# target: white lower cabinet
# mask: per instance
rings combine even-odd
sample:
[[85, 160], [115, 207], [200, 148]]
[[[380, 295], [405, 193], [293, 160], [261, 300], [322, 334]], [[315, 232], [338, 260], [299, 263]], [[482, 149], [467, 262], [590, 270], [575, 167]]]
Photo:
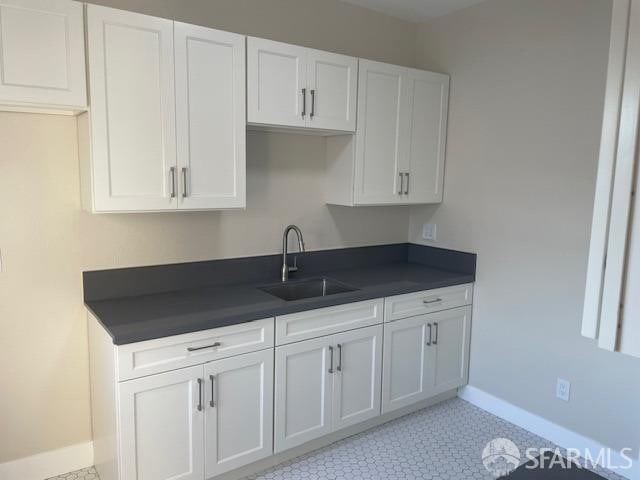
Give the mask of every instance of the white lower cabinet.
[[209, 390], [206, 394], [205, 427], [205, 478], [209, 478], [231, 470], [268, 456], [273, 452], [273, 349], [257, 352], [212, 362], [204, 366], [205, 379], [208, 383]]
[[[471, 305], [397, 318], [420, 310], [415, 305], [433, 305], [432, 295], [437, 295], [439, 308], [470, 300], [470, 295], [459, 296], [442, 289], [426, 292], [350, 304], [277, 317], [269, 318], [232, 326], [114, 347], [111, 338], [96, 320], [90, 322], [91, 387], [95, 463], [102, 480], [203, 480], [215, 477], [327, 435], [458, 388], [467, 382]], [[307, 339], [291, 342], [295, 331]], [[323, 336], [308, 338], [314, 332]]]
[[329, 372], [333, 348], [333, 337], [329, 336], [295, 343], [275, 348], [276, 373], [275, 378], [275, 436], [274, 447], [276, 453], [330, 433], [332, 428], [332, 420], [333, 370]]
[[334, 340], [336, 348], [336, 363], [334, 380], [333, 403], [333, 429], [335, 430], [355, 424], [376, 416], [380, 414], [381, 369], [382, 353], [382, 339], [383, 329], [381, 325], [355, 330], [335, 335]]
[[140, 378], [120, 383], [121, 467], [121, 480], [203, 480], [242, 466], [272, 454], [273, 390], [273, 350], [269, 349], [186, 368]]
[[280, 452], [348, 426], [379, 415], [380, 405], [382, 338], [382, 325], [377, 325], [333, 335], [286, 345], [276, 348], [275, 411], [275, 451]]
[[120, 415], [120, 438], [121, 480], [201, 480], [204, 476], [204, 417], [202, 399], [203, 366], [199, 365], [120, 383], [119, 393]]
[[382, 412], [386, 413], [406, 406], [464, 385], [467, 380], [471, 305], [444, 311], [407, 318], [384, 324], [384, 352], [382, 398]]

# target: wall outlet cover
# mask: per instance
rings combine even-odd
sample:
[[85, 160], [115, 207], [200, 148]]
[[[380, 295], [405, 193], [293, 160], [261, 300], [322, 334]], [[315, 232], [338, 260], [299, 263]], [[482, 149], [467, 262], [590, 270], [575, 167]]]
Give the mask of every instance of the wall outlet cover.
[[568, 402], [570, 398], [571, 383], [567, 380], [559, 378], [557, 380], [556, 394], [557, 398], [562, 400]]
[[436, 224], [430, 223], [426, 223], [424, 224], [423, 225], [423, 231], [422, 233], [423, 239], [431, 241], [435, 241], [437, 239], [437, 235], [436, 231], [437, 229]]

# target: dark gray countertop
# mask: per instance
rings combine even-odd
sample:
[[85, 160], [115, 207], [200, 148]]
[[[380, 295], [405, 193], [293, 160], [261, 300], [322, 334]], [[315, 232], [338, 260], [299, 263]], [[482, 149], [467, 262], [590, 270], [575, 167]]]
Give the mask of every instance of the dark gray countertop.
[[409, 261], [325, 271], [314, 270], [306, 275], [297, 275], [294, 280], [323, 276], [354, 287], [355, 291], [288, 302], [262, 291], [258, 287], [278, 282], [277, 275], [256, 282], [240, 283], [226, 286], [218, 285], [113, 298], [95, 299], [85, 299], [85, 304], [101, 323], [113, 339], [114, 344], [119, 345], [236, 324], [279, 315], [400, 294], [472, 282], [475, 278], [475, 255], [473, 261], [473, 272], [452, 271]]

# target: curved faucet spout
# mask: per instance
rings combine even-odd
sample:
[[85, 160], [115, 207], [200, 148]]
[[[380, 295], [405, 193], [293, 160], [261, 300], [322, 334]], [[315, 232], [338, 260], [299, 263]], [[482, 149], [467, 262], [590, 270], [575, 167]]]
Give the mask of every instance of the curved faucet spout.
[[300, 252], [305, 252], [305, 246], [302, 232], [298, 226], [294, 225], [290, 225], [285, 228], [283, 235], [283, 242], [282, 257], [283, 261], [282, 265], [281, 278], [282, 282], [286, 282], [289, 277], [289, 273], [297, 271], [297, 263], [294, 259], [294, 265], [289, 267], [287, 263], [288, 245], [288, 239], [289, 233], [292, 229], [296, 233]]

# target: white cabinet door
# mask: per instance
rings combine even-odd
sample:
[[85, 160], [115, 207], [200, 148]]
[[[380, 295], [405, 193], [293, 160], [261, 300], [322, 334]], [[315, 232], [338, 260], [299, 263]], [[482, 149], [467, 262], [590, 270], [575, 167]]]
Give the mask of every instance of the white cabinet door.
[[176, 166], [173, 21], [87, 4], [88, 45], [91, 107], [91, 143], [93, 186], [93, 206], [95, 211], [145, 211], [173, 209], [177, 207], [177, 176]]
[[249, 123], [301, 127], [305, 126], [308, 113], [306, 98], [308, 98], [306, 75], [306, 48], [257, 38], [249, 37], [247, 41], [247, 119]]
[[245, 204], [246, 157], [245, 152], [245, 36], [175, 22], [175, 53], [177, 152], [180, 177], [179, 188], [179, 208], [190, 209], [243, 208]]
[[384, 325], [384, 344], [382, 402], [382, 412], [386, 413], [412, 404], [427, 398], [430, 386], [429, 357], [428, 344], [427, 314], [400, 320]]
[[356, 124], [358, 62], [357, 58], [315, 50], [307, 50], [308, 81], [309, 89], [308, 96], [309, 114], [307, 118], [307, 127], [338, 131], [355, 131]]
[[0, 103], [19, 104], [32, 104], [50, 106], [86, 107], [86, 83], [85, 72], [83, 4], [68, 0], [0, 0]]
[[408, 69], [408, 87], [410, 91], [410, 113], [408, 117], [410, 121], [409, 129], [410, 133], [409, 159], [409, 166], [406, 170], [408, 174], [405, 178], [405, 191], [408, 191], [408, 203], [437, 203], [442, 201], [444, 172], [448, 108], [449, 77], [446, 75], [412, 69]]
[[332, 390], [333, 374], [329, 372], [332, 360], [332, 337], [324, 337], [277, 347], [275, 355], [275, 452], [278, 453], [330, 433], [332, 429]]
[[187, 368], [119, 383], [121, 478], [128, 480], [200, 480], [204, 479], [204, 409], [203, 400], [202, 365]]
[[207, 384], [205, 426], [205, 478], [209, 478], [242, 466], [271, 455], [273, 451], [273, 379], [274, 353], [271, 349], [212, 362], [205, 365], [205, 377]]
[[333, 430], [343, 428], [380, 415], [380, 408], [382, 344], [383, 325], [371, 327], [359, 329], [335, 335], [333, 338], [336, 360], [334, 380], [333, 405]]
[[469, 341], [471, 317], [471, 305], [428, 315], [428, 320], [433, 326], [431, 344], [429, 351], [430, 358], [431, 382], [429, 389], [429, 396], [436, 395], [461, 386], [467, 383]]
[[361, 205], [391, 204], [404, 202], [404, 176], [400, 166], [406, 165], [407, 148], [409, 133], [402, 118], [409, 110], [409, 89], [407, 83], [406, 68], [364, 60], [359, 61], [358, 116], [356, 139], [355, 178], [354, 203]]

